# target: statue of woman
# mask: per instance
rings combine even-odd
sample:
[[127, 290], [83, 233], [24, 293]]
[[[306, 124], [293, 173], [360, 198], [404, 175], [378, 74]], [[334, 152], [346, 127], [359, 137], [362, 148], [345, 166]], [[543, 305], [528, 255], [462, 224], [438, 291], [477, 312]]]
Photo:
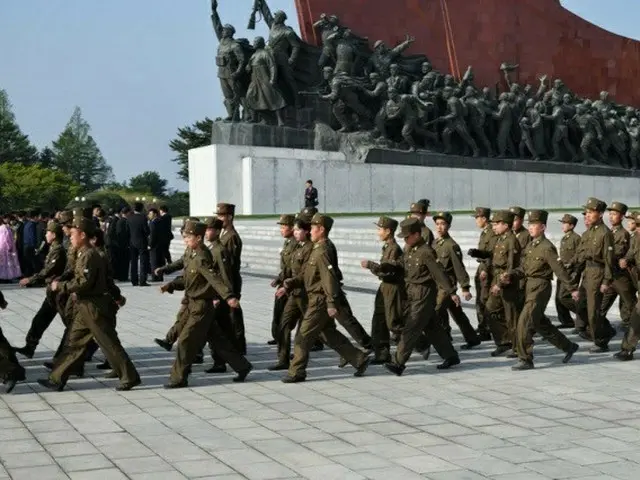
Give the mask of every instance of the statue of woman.
[[[265, 42], [264, 38], [259, 36], [254, 39], [254, 47], [255, 51], [248, 63], [247, 69], [251, 74], [251, 79], [246, 96], [246, 103], [248, 108], [260, 116], [263, 121], [267, 121], [270, 112], [274, 112], [279, 126], [284, 125], [283, 109], [287, 105], [281, 93], [277, 87], [277, 65], [273, 54], [269, 49], [265, 48]], [[258, 120], [254, 117], [254, 121]]]

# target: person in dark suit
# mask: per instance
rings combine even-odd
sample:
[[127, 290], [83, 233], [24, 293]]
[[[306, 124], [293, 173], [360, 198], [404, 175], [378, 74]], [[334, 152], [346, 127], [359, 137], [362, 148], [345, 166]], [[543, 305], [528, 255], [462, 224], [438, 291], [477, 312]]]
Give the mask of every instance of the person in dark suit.
[[104, 235], [105, 247], [108, 253], [113, 273], [114, 279], [118, 280], [118, 260], [119, 262], [118, 253], [118, 239], [116, 233], [117, 224], [119, 219], [116, 214], [114, 209], [109, 209], [104, 222]]
[[305, 198], [305, 207], [316, 207], [318, 204], [318, 193], [317, 189], [313, 185], [313, 181], [310, 179], [306, 181]]
[[152, 281], [163, 281], [163, 277], [162, 274], [158, 275], [155, 274], [156, 270], [165, 265], [165, 254], [166, 244], [168, 239], [165, 225], [159, 212], [156, 208], [151, 208], [148, 213], [150, 234], [149, 238], [150, 268]]
[[130, 277], [131, 283], [135, 286], [150, 286], [147, 282], [147, 269], [149, 265], [149, 239], [150, 231], [147, 219], [143, 212], [144, 207], [142, 203], [136, 202], [132, 213], [127, 218], [127, 222], [129, 226], [130, 238], [130, 250], [131, 258]]
[[130, 259], [130, 236], [129, 225], [127, 218], [131, 213], [131, 209], [128, 205], [121, 209], [119, 218], [115, 225], [115, 243], [117, 255], [117, 267], [114, 272], [115, 278], [119, 281], [127, 281], [129, 277]]
[[172, 216], [169, 214], [167, 205], [161, 205], [159, 208], [160, 217], [163, 222], [163, 226], [166, 236], [166, 243], [167, 244], [163, 245], [164, 249], [164, 259], [166, 265], [172, 263], [170, 251], [170, 244], [173, 239]]
[[50, 215], [46, 212], [42, 212], [37, 214], [35, 218], [36, 224], [36, 234], [37, 246], [35, 254], [35, 272], [39, 272], [44, 266], [44, 260], [48, 252], [49, 245], [46, 240], [45, 235], [46, 237], [47, 223]]
[[35, 212], [31, 211], [27, 215], [24, 225], [23, 236], [23, 244], [24, 266], [22, 270], [23, 275], [28, 277], [36, 273], [37, 263], [36, 249], [39, 246], [37, 237], [35, 216]]

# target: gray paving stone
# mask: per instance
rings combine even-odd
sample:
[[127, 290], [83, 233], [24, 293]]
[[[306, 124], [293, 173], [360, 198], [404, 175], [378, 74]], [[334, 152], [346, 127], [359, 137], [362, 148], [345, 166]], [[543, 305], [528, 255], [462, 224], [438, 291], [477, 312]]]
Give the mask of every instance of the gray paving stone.
[[[45, 373], [40, 362], [49, 358], [62, 333], [62, 325], [56, 320], [46, 334], [34, 360], [21, 359], [28, 371], [29, 382], [19, 386], [13, 395], [0, 395], [0, 459], [8, 470], [0, 470], [0, 478], [141, 479], [305, 479], [426, 478], [433, 480], [521, 480], [626, 478], [640, 466], [639, 386], [629, 386], [628, 379], [637, 369], [635, 364], [617, 364], [605, 356], [589, 356], [582, 348], [569, 368], [559, 365], [560, 355], [539, 341], [536, 345], [537, 370], [519, 376], [509, 369], [510, 362], [489, 357], [490, 344], [461, 354], [463, 365], [441, 376], [435, 369], [437, 358], [424, 362], [416, 356], [408, 365], [407, 375], [400, 378], [386, 374], [382, 367], [372, 367], [364, 379], [352, 378], [353, 368], [337, 369], [338, 356], [328, 350], [311, 355], [308, 383], [284, 386], [277, 375], [265, 370], [275, 360], [275, 348], [265, 345], [269, 332], [263, 314], [270, 311], [273, 291], [262, 278], [246, 276], [243, 300], [250, 358], [256, 368], [245, 384], [232, 384], [230, 372], [224, 375], [206, 375], [196, 366], [188, 389], [168, 392], [158, 387], [165, 382], [175, 353], [164, 352], [153, 345], [153, 338], [164, 334], [175, 318], [180, 296], [161, 295], [155, 290], [121, 286], [131, 301], [119, 314], [120, 335], [140, 371], [145, 386], [122, 394], [112, 390], [116, 383], [101, 380], [102, 373], [89, 364], [85, 379], [71, 379], [65, 392], [47, 392], [34, 382]], [[20, 344], [43, 294], [41, 290], [8, 287], [2, 289], [11, 306], [2, 313], [2, 327], [10, 341]], [[357, 318], [369, 329], [373, 297], [372, 293], [347, 293]], [[474, 322], [472, 304], [464, 304], [465, 311]], [[455, 344], [461, 343], [459, 332], [454, 328]], [[355, 263], [358, 257], [344, 256]]]

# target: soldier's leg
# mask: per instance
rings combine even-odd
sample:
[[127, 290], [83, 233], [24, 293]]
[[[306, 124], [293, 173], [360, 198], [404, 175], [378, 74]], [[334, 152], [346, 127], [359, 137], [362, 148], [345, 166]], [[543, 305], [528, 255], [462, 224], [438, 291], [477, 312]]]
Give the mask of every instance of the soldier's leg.
[[281, 322], [281, 318], [287, 301], [287, 296], [283, 296], [279, 298], [275, 297], [274, 298], [273, 313], [272, 317], [271, 328], [271, 334], [273, 339], [277, 342], [278, 334], [279, 327]]
[[329, 323], [333, 323], [333, 319], [328, 316], [327, 310], [325, 302], [320, 299], [314, 299], [309, 303], [299, 327], [294, 340], [294, 356], [290, 363], [288, 373], [288, 377], [295, 379], [302, 379], [306, 378], [306, 370], [308, 363], [310, 351], [317, 339], [321, 338], [321, 333]]
[[505, 315], [503, 303], [501, 295], [495, 295], [491, 294], [488, 299], [486, 305], [486, 310], [489, 316], [488, 321], [492, 336], [495, 343], [503, 352], [512, 347], [512, 339]]
[[353, 120], [350, 109], [347, 106], [342, 100], [337, 100], [333, 106], [333, 112], [341, 127], [340, 131], [344, 132], [353, 131]]
[[452, 153], [453, 149], [452, 140], [452, 136], [454, 132], [454, 131], [450, 126], [446, 126], [443, 130], [442, 135], [442, 139], [445, 149], [444, 153]]
[[384, 297], [380, 287], [379, 287], [376, 293], [374, 301], [374, 309], [371, 322], [371, 340], [376, 363], [386, 363], [390, 358], [390, 341], [389, 330], [386, 321]]
[[169, 345], [173, 345], [177, 340], [180, 334], [181, 329], [183, 328], [184, 324], [188, 317], [188, 308], [187, 310], [188, 299], [185, 297], [182, 298], [180, 308], [176, 316], [176, 320], [170, 328], [165, 336], [165, 340]]
[[228, 115], [227, 120], [231, 120], [235, 121], [239, 120], [239, 116], [238, 99], [232, 82], [230, 79], [220, 78], [220, 82], [222, 93], [223, 93], [224, 103]]
[[4, 335], [0, 327], [0, 378], [6, 382], [11, 381], [22, 381], [26, 379], [25, 369], [20, 364], [11, 345]]
[[477, 269], [474, 279], [475, 290], [476, 292], [475, 304], [477, 320], [478, 324], [477, 331], [482, 340], [490, 340], [486, 337], [491, 335], [488, 321], [488, 315], [486, 311], [486, 302], [488, 297], [486, 295], [486, 288], [480, 278], [480, 271]]
[[226, 303], [221, 302], [222, 307], [228, 308], [230, 317], [231, 325], [233, 329], [233, 338], [231, 340], [234, 344], [235, 347], [241, 354], [246, 355], [247, 350], [243, 312], [241, 307], [235, 308], [233, 309], [226, 307]]
[[437, 293], [437, 288], [428, 288], [418, 285], [407, 285], [407, 299], [404, 316], [405, 322], [397, 347], [394, 363], [400, 367], [404, 367], [411, 355], [419, 339], [427, 324], [435, 315], [434, 307], [436, 303]]
[[352, 310], [346, 296], [343, 294], [336, 304], [337, 311], [337, 315], [336, 319], [340, 324], [359, 345], [365, 349], [371, 349], [372, 347], [371, 338], [353, 314]]
[[238, 373], [243, 372], [248, 372], [252, 367], [251, 363], [247, 361], [247, 359], [235, 349], [233, 345], [217, 322], [211, 322], [208, 338], [210, 344], [219, 358], [222, 365], [228, 363], [232, 369]]
[[629, 276], [624, 275], [614, 281], [614, 287], [618, 294], [620, 299], [620, 304], [619, 308], [620, 312], [620, 316], [623, 328], [628, 328], [632, 311], [635, 306], [636, 300], [635, 290]]
[[368, 354], [358, 349], [340, 332], [337, 329], [334, 321], [327, 323], [320, 333], [320, 339], [329, 347], [335, 351], [350, 364], [357, 369], [366, 361]]
[[283, 313], [281, 317], [276, 339], [278, 348], [277, 361], [276, 365], [288, 368], [290, 363], [291, 343], [291, 333], [297, 324], [302, 318], [304, 312], [301, 310], [302, 304], [300, 299], [293, 296], [288, 296]]
[[208, 334], [214, 319], [213, 305], [207, 300], [198, 300], [190, 299], [187, 307], [188, 313], [188, 317], [181, 331], [177, 341], [176, 356], [175, 360], [171, 369], [169, 385], [182, 385], [186, 384], [193, 363], [196, 357], [202, 350], [207, 340]]
[[30, 328], [26, 335], [26, 344], [23, 350], [21, 348], [21, 353], [31, 357], [35, 351], [44, 333], [54, 319], [58, 312], [54, 303], [54, 299], [50, 297], [51, 293], [47, 292], [46, 296], [32, 320]]
[[472, 126], [473, 132], [477, 138], [483, 146], [489, 157], [491, 157], [495, 155], [493, 148], [486, 134], [483, 125], [476, 122], [474, 122]]
[[474, 156], [479, 156], [479, 150], [477, 144], [473, 138], [470, 134], [468, 128], [467, 130], [466, 124], [462, 122], [458, 122], [455, 129], [466, 144], [472, 149]]
[[525, 364], [529, 365], [533, 365], [533, 341], [534, 311], [537, 307], [537, 297], [533, 295], [530, 300], [525, 302], [517, 322], [516, 337], [516, 344], [514, 350], [517, 354], [520, 361]]
[[564, 284], [558, 279], [556, 283], [555, 302], [558, 320], [561, 326], [568, 327], [574, 327], [574, 322], [570, 314], [570, 308], [566, 305], [572, 305], [575, 310], [575, 303], [571, 297], [570, 293]]
[[517, 284], [508, 286], [502, 289], [502, 300], [504, 311], [504, 316], [508, 330], [508, 334], [512, 346], [515, 345], [516, 339], [516, 332], [519, 313], [522, 303], [523, 293]]
[[92, 340], [93, 336], [85, 318], [80, 315], [73, 320], [65, 332], [66, 338], [63, 337], [64, 343], [61, 342], [61, 347], [54, 357], [54, 367], [49, 376], [49, 380], [58, 385], [65, 385], [70, 375], [74, 372], [83, 368], [85, 356], [86, 345]]
[[468, 317], [461, 306], [456, 306], [452, 301], [448, 301], [448, 312], [458, 326], [463, 337], [466, 343], [467, 348], [478, 345], [481, 343], [477, 333], [472, 326]]
[[610, 323], [608, 329], [605, 325], [609, 322], [601, 315], [601, 308], [603, 295], [600, 291], [600, 287], [602, 283], [603, 275], [599, 268], [596, 273], [595, 268], [593, 272], [585, 272], [585, 283], [587, 307], [588, 322], [596, 349], [604, 350], [608, 349], [608, 343], [610, 339]]
[[633, 359], [632, 354], [636, 350], [640, 333], [640, 300], [638, 300], [632, 312], [630, 320], [630, 328], [626, 333], [622, 341], [620, 353], [615, 356], [621, 360], [628, 360]]

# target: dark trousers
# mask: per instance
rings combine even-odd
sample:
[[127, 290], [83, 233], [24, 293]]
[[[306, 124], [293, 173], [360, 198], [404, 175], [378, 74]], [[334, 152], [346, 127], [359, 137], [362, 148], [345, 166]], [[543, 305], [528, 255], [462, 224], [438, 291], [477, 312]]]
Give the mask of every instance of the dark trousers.
[[131, 263], [130, 268], [130, 278], [133, 285], [143, 284], [147, 282], [147, 278], [149, 265], [149, 250], [145, 248], [141, 249], [132, 246], [130, 249], [130, 259]]
[[46, 296], [32, 320], [30, 328], [26, 336], [26, 346], [35, 350], [47, 328], [48, 328], [58, 313], [55, 303], [55, 293], [47, 291]]
[[273, 339], [278, 339], [279, 333], [280, 328], [281, 318], [285, 309], [288, 297], [286, 296], [279, 297], [281, 298], [274, 297], [273, 313], [272, 317], [271, 330], [271, 334]]
[[165, 245], [164, 252], [164, 258], [165, 264], [169, 264], [172, 263], [172, 260], [170, 252], [170, 241], [169, 243]]
[[115, 271], [116, 279], [120, 281], [127, 281], [129, 277], [130, 263], [130, 250], [127, 248], [122, 248], [118, 247], [115, 251], [116, 251], [117, 267]]
[[20, 365], [15, 354], [15, 352], [8, 341], [5, 337], [1, 328], [0, 331], [0, 379], [5, 380], [11, 380], [22, 381], [26, 379], [25, 369]]
[[154, 274], [155, 270], [165, 265], [165, 246], [157, 246], [151, 248], [149, 252], [151, 268], [150, 268], [152, 280], [162, 281], [163, 277], [162, 275], [158, 276]]

